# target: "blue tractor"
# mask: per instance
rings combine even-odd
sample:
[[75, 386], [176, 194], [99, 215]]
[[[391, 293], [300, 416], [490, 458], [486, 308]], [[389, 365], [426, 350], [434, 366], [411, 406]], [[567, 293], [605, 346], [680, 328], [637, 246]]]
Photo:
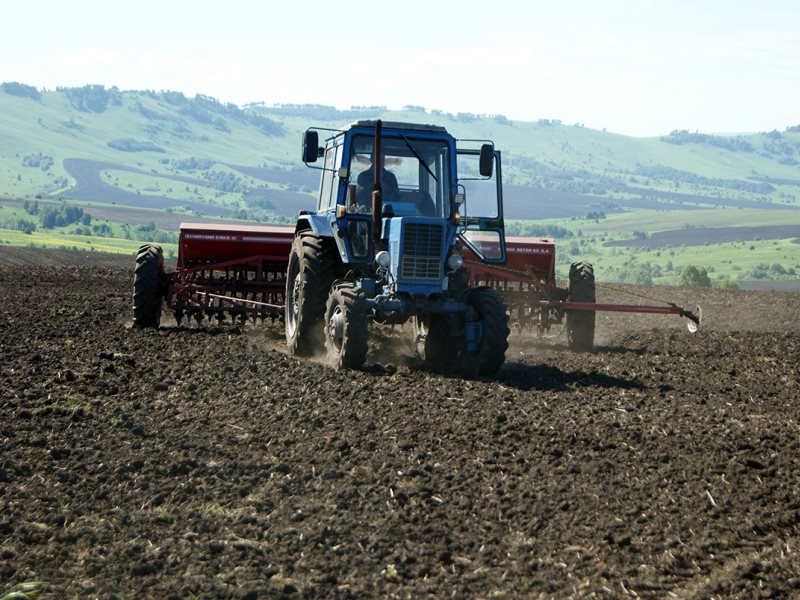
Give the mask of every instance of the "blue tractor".
[[303, 135], [303, 162], [322, 171], [317, 209], [298, 217], [287, 270], [285, 300], [285, 329], [290, 353], [311, 356], [324, 347], [335, 368], [359, 368], [367, 360], [369, 323], [400, 324], [413, 320], [420, 356], [438, 370], [457, 369], [468, 374], [493, 375], [504, 363], [509, 331], [506, 307], [499, 295], [487, 286], [470, 286], [461, 253], [464, 245], [486, 263], [505, 263], [500, 154], [489, 141], [456, 139], [441, 126], [378, 121], [358, 121], [341, 130], [310, 128]]

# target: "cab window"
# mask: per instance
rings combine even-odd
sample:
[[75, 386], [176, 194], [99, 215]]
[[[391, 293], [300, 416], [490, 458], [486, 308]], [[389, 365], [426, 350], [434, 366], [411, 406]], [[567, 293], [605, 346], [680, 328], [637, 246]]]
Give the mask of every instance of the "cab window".
[[322, 211], [327, 209], [335, 203], [335, 198], [332, 199], [333, 181], [335, 170], [334, 168], [336, 156], [336, 147], [330, 147], [326, 149], [323, 170], [321, 189], [318, 205], [318, 210]]
[[[448, 182], [449, 148], [444, 141], [383, 137], [382, 146], [384, 174], [381, 181], [384, 205], [390, 205], [396, 217], [409, 215], [447, 217], [450, 213]], [[371, 196], [374, 183], [374, 172], [372, 168], [374, 138], [366, 136], [356, 136], [353, 141], [350, 161], [352, 174], [348, 196], [348, 211], [362, 213], [371, 213]]]

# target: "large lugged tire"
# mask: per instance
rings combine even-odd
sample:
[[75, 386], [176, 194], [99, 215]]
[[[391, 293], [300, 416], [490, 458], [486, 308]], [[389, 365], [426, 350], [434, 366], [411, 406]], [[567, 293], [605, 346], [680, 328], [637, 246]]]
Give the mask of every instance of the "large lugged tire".
[[473, 306], [479, 314], [482, 326], [482, 333], [477, 352], [472, 353], [468, 350], [465, 343], [461, 355], [462, 367], [466, 374], [492, 375], [496, 373], [505, 361], [505, 352], [508, 347], [508, 337], [510, 333], [508, 323], [509, 319], [505, 305], [501, 298], [495, 291], [485, 288], [479, 288], [470, 292], [466, 301]]
[[323, 329], [322, 324], [329, 292], [336, 275], [337, 257], [333, 243], [305, 230], [295, 237], [287, 270], [285, 301], [285, 327], [288, 350], [295, 355], [308, 356], [323, 348]]
[[[566, 318], [566, 328], [569, 348], [574, 351], [583, 352], [589, 352], [593, 349], [595, 328], [595, 311], [567, 311]], [[595, 281], [592, 264], [579, 262], [571, 265], [569, 275], [568, 299], [572, 302], [596, 302]]]
[[162, 248], [156, 245], [142, 245], [137, 254], [133, 285], [133, 326], [140, 328], [152, 327], [156, 328], [160, 325], [161, 309], [163, 300], [165, 275]]
[[325, 316], [325, 341], [328, 358], [336, 369], [358, 369], [365, 363], [368, 346], [368, 322], [365, 299], [363, 292], [357, 290], [352, 283], [341, 283], [333, 287], [327, 301]]

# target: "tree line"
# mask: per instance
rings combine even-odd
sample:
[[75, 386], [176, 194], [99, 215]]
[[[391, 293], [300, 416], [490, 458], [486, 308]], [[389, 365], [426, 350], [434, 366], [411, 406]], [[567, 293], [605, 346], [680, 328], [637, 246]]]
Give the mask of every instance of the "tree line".
[[49, 206], [44, 208], [40, 208], [38, 201], [31, 202], [27, 200], [23, 203], [23, 207], [27, 214], [34, 216], [38, 216], [38, 220], [41, 227], [45, 229], [52, 229], [56, 227], [64, 227], [72, 224], [79, 223], [85, 226], [91, 225], [92, 218], [90, 214], [85, 212], [81, 208], [72, 206], [65, 205], [58, 207]]

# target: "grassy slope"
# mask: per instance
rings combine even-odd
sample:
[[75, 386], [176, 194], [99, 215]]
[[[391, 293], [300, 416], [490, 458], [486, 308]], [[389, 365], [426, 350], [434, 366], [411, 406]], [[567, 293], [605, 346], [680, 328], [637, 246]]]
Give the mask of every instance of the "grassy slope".
[[[267, 135], [220, 109], [216, 114], [213, 103], [205, 105], [211, 115], [222, 119], [228, 132], [187, 115], [181, 106], [167, 101], [163, 95], [140, 92], [123, 92], [120, 105], [109, 104], [101, 114], [76, 110], [63, 92], [44, 92], [39, 101], [0, 92], [0, 197], [31, 198], [37, 194], [55, 198], [74, 183], [62, 166], [65, 158], [85, 158], [138, 168], [149, 174], [110, 169], [103, 172], [103, 181], [127, 190], [242, 208], [240, 193], [227, 193], [174, 181], [171, 176], [203, 177], [200, 171], [178, 171], [163, 162], [193, 157], [218, 161], [211, 170], [233, 172], [249, 187], [286, 188], [281, 182], [264, 182], [231, 170], [224, 164], [304, 169], [298, 158], [300, 133], [310, 125], [337, 127], [353, 119], [351, 115], [335, 114], [326, 119], [291, 115], [285, 111], [265, 110], [260, 114], [282, 125], [283, 135]], [[778, 163], [778, 155], [764, 153], [764, 144], [771, 142], [764, 133], [747, 137], [755, 152], [733, 152], [705, 144], [672, 145], [655, 138], [639, 139], [578, 127], [550, 123], [500, 122], [490, 119], [464, 120], [452, 116], [389, 111], [379, 116], [385, 120], [420, 121], [445, 125], [457, 138], [492, 138], [504, 154], [504, 174], [507, 183], [551, 187], [581, 180], [724, 198], [800, 206], [800, 185], [780, 185], [769, 195], [710, 185], [695, 185], [634, 175], [638, 165], [664, 166], [711, 179], [745, 180], [753, 175], [800, 180], [800, 167]], [[726, 209], [657, 211], [634, 208], [594, 223], [581, 219], [551, 221], [586, 238], [578, 247], [583, 257], [613, 269], [621, 269], [624, 262], [649, 253], [606, 248], [600, 240], [623, 239], [638, 231], [653, 232], [695, 226], [766, 226], [790, 223], [799, 213], [778, 210]], [[723, 244], [671, 249], [673, 266], [687, 263], [714, 266], [718, 275], [742, 276], [756, 255], [761, 262], [800, 266], [800, 245], [768, 242], [760, 252], [737, 255]], [[0, 242], [20, 244], [74, 245], [67, 236], [58, 244], [58, 234], [69, 236], [69, 228], [27, 236], [0, 230]], [[106, 145], [110, 140], [129, 139], [156, 144], [166, 152], [121, 152]], [[48, 171], [22, 166], [22, 157], [38, 153], [54, 158]], [[615, 191], [601, 184], [598, 199], [608, 201], [637, 195]], [[800, 149], [800, 133], [783, 133], [783, 140]], [[566, 241], [558, 247], [563, 260], [570, 260]], [[667, 263], [662, 253], [647, 260]], [[0, 211], [0, 223], [9, 215]], [[535, 207], [529, 218], [536, 220]], [[656, 281], [669, 282], [664, 275]]]

